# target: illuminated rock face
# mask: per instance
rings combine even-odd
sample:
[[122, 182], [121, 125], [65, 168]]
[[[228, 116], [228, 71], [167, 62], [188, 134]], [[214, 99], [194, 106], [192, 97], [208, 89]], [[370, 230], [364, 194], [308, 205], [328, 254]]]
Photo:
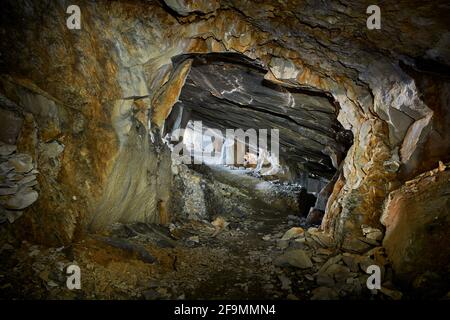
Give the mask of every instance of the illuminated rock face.
[[383, 244], [387, 251], [400, 280], [417, 289], [425, 291], [430, 287], [445, 287], [449, 280], [448, 268], [450, 264], [450, 253], [448, 249], [450, 220], [449, 210], [450, 206], [450, 171], [445, 165], [420, 175], [416, 178], [407, 182], [404, 186], [392, 192], [389, 197], [381, 220], [387, 229]]
[[[277, 124], [287, 132], [283, 144], [293, 144], [298, 163], [303, 161], [313, 171], [333, 171], [336, 165], [339, 169], [339, 176], [327, 204], [322, 228], [333, 235], [337, 243], [344, 244], [361, 235], [361, 224], [379, 227], [383, 205], [389, 193], [401, 186], [403, 182], [450, 159], [449, 67], [450, 63], [448, 16], [449, 4], [418, 1], [398, 1], [386, 11], [382, 6], [382, 30], [366, 29], [366, 1], [323, 2], [305, 1], [277, 3], [265, 0], [256, 6], [250, 1], [164, 1], [121, 1], [79, 2], [82, 16], [81, 30], [69, 30], [66, 26], [66, 9], [61, 2], [1, 1], [0, 103], [2, 110], [14, 110], [15, 123], [20, 127], [1, 137], [9, 139], [18, 132], [17, 151], [32, 155], [39, 171], [39, 198], [15, 224], [17, 230], [41, 242], [56, 244], [69, 243], [90, 225], [95, 230], [115, 221], [149, 220], [154, 221], [167, 220], [166, 202], [170, 201], [171, 178], [169, 152], [161, 142], [160, 132], [178, 99], [194, 111], [196, 86], [203, 72], [210, 75], [217, 70], [210, 64], [195, 64], [194, 55], [213, 53], [234, 53], [258, 66], [256, 76], [287, 93], [306, 92], [304, 99], [295, 100], [304, 109], [289, 109], [282, 103], [283, 97], [260, 105], [246, 104], [245, 115], [250, 119], [259, 105], [287, 120]], [[53, 141], [64, 146], [55, 166], [50, 165], [44, 151]], [[352, 130], [353, 142], [344, 159], [345, 143], [338, 138], [343, 129]], [[232, 95], [233, 117], [238, 118], [240, 110], [236, 106], [244, 95]], [[257, 90], [254, 85], [241, 84], [240, 90]], [[178, 63], [176, 57], [191, 54], [191, 58]], [[337, 123], [333, 123], [332, 106], [337, 110]], [[226, 97], [221, 93], [213, 102], [223, 102]], [[271, 124], [273, 119], [263, 116], [261, 121]]]

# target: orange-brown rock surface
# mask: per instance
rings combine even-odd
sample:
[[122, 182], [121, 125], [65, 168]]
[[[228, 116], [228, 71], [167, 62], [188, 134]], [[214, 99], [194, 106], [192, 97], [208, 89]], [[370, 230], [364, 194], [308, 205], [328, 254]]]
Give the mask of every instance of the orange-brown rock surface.
[[420, 289], [425, 290], [437, 285], [444, 285], [450, 281], [448, 271], [450, 267], [450, 254], [448, 250], [450, 239], [449, 227], [450, 223], [450, 171], [442, 162], [440, 167], [425, 173], [407, 182], [400, 188], [390, 193], [381, 220], [386, 228], [386, 233], [383, 241], [383, 245], [387, 251], [400, 280]]

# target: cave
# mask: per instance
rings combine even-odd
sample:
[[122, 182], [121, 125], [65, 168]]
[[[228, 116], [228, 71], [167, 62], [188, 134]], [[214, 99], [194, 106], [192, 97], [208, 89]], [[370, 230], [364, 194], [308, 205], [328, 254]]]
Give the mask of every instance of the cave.
[[365, 1], [250, 1], [156, 0], [84, 1], [69, 6], [65, 1], [4, 0], [0, 5], [0, 216], [0, 298], [5, 299], [87, 300], [98, 299], [178, 300], [375, 300], [450, 299], [450, 54], [450, 5], [446, 2], [400, 1], [373, 6]]
[[[175, 70], [186, 62], [192, 64], [178, 98], [166, 119], [161, 135], [167, 138], [172, 154], [172, 163], [177, 163], [177, 158], [181, 159], [180, 163], [189, 164], [201, 172], [203, 168], [195, 165], [208, 164], [217, 170], [221, 166], [227, 166], [257, 177], [265, 177], [267, 181], [288, 185], [290, 189], [290, 201], [296, 203], [296, 208], [285, 205], [293, 214], [306, 218], [313, 207], [313, 212], [306, 223], [320, 225], [328, 198], [331, 193], [328, 187], [317, 200], [319, 193], [328, 185], [333, 186], [333, 177], [337, 174], [339, 166], [352, 142], [352, 134], [350, 130], [345, 130], [337, 119], [337, 102], [324, 92], [314, 91], [292, 86], [288, 87], [266, 81], [263, 76], [269, 71], [256, 61], [241, 54], [229, 53], [201, 54], [177, 56], [172, 59]], [[277, 192], [287, 193], [280, 187]], [[196, 211], [193, 207], [187, 211]], [[210, 212], [219, 211], [212, 208]]]

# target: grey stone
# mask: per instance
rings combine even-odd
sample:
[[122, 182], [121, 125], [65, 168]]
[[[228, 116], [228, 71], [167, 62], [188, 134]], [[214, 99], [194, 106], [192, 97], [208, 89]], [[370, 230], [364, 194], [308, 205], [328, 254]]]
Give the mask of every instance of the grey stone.
[[327, 275], [323, 274], [318, 274], [316, 278], [316, 280], [317, 284], [321, 286], [332, 287], [335, 285], [335, 282], [333, 278]]
[[342, 259], [347, 266], [349, 267], [350, 271], [355, 272], [359, 271], [358, 256], [352, 254], [346, 253], [344, 253]]
[[279, 275], [278, 277], [281, 283], [281, 289], [284, 290], [291, 290], [291, 280], [287, 277], [283, 275]]
[[371, 245], [365, 242], [366, 238], [364, 237], [358, 238], [350, 237], [346, 237], [344, 241], [342, 248], [343, 249], [350, 252], [357, 253], [363, 253], [367, 251], [371, 248]]
[[302, 269], [311, 268], [313, 265], [310, 259], [305, 251], [300, 249], [294, 249], [296, 250], [291, 250], [287, 251], [283, 254], [275, 259], [275, 265], [279, 266], [284, 267], [290, 266], [300, 268]]
[[9, 199], [4, 203], [4, 207], [8, 209], [20, 210], [24, 209], [34, 203], [38, 198], [38, 194], [36, 191], [28, 189], [15, 195]]
[[322, 266], [317, 273], [320, 274], [321, 274], [325, 273], [328, 268], [329, 267], [334, 264], [338, 263], [342, 258], [342, 255], [340, 254], [338, 255], [337, 255], [328, 259], [326, 263], [323, 265]]
[[320, 287], [318, 288], [317, 288], [312, 291], [312, 295], [311, 300], [336, 300], [340, 297], [339, 296], [338, 292], [334, 289], [326, 287]]
[[300, 237], [304, 235], [304, 231], [303, 228], [299, 227], [294, 227], [285, 232], [285, 233], [281, 239], [282, 240], [289, 240], [294, 239]]
[[18, 186], [16, 185], [9, 187], [0, 187], [0, 195], [10, 195], [15, 194], [18, 190]]

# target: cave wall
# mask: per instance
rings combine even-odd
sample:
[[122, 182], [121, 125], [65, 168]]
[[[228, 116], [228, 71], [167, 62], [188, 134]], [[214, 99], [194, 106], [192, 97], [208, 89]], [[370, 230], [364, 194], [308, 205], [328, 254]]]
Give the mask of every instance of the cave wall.
[[256, 7], [252, 2], [240, 1], [177, 1], [79, 1], [83, 20], [81, 30], [68, 30], [65, 25], [67, 1], [2, 1], [1, 20], [1, 94], [17, 104], [25, 122], [34, 124], [22, 126], [21, 136], [36, 135], [37, 140], [23, 139], [18, 148], [34, 155], [39, 170], [46, 166], [40, 145], [57, 141], [65, 146], [59, 157], [60, 164], [52, 173], [39, 175], [40, 197], [19, 222], [37, 240], [53, 243], [69, 243], [84, 226], [92, 223], [95, 229], [117, 220], [147, 219], [154, 222], [166, 215], [163, 202], [168, 201], [170, 184], [169, 166], [165, 165], [165, 148], [159, 144], [159, 132], [178, 97], [191, 66], [189, 60], [174, 69], [171, 60], [174, 56], [190, 53], [237, 52], [258, 60], [268, 68], [266, 80], [289, 86], [324, 92], [332, 96], [339, 108], [338, 121], [354, 134], [354, 143], [341, 165], [342, 170], [328, 202], [322, 228], [345, 246], [361, 234], [360, 224], [381, 226], [379, 219], [387, 196], [418, 173], [437, 167], [437, 160], [449, 161], [448, 75], [445, 68], [431, 68], [425, 61], [444, 66], [450, 65], [448, 16], [449, 6], [444, 2], [400, 1], [382, 6], [382, 30], [367, 30], [366, 23], [368, 1], [313, 2], [305, 1], [277, 3], [262, 1]]

